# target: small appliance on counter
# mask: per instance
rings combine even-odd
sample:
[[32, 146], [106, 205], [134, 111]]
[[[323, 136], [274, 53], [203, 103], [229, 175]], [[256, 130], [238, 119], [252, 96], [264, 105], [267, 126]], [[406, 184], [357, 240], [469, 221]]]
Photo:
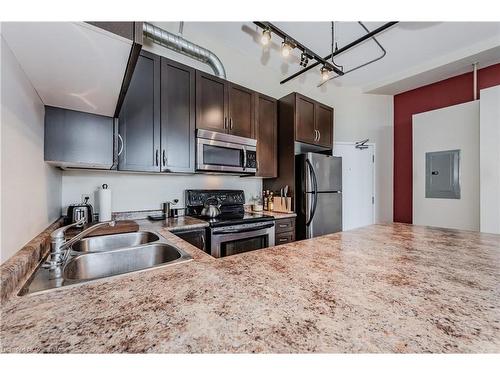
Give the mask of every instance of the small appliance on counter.
[[244, 206], [245, 202], [244, 192], [240, 190], [186, 190], [185, 196], [186, 202], [186, 214], [206, 221], [210, 224], [207, 233], [207, 250], [212, 256], [217, 258], [264, 248], [275, 245], [275, 226], [274, 217], [258, 213], [245, 212]]
[[70, 224], [78, 222], [80, 219], [85, 218], [84, 223], [77, 225], [77, 227], [83, 227], [84, 224], [88, 224], [93, 222], [93, 210], [92, 206], [88, 202], [90, 197], [85, 197], [84, 202], [79, 204], [73, 204], [68, 207], [67, 212], [66, 224]]
[[179, 211], [181, 211], [182, 213], [183, 208], [171, 208], [171, 206], [175, 205], [179, 202], [178, 198], [173, 200], [162, 203], [162, 214], [148, 215], [148, 219], [154, 221], [159, 221], [164, 220], [168, 218], [172, 218], [180, 216], [179, 215]]

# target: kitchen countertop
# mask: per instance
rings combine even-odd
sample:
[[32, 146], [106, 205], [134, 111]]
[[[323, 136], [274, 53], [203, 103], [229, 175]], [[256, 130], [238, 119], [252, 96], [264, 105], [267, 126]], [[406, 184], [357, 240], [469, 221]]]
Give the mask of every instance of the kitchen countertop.
[[500, 352], [500, 236], [464, 231], [448, 230], [400, 224], [377, 225], [218, 259], [211, 257], [172, 234], [168, 228], [156, 223], [151, 225], [168, 239], [194, 256], [193, 261], [169, 267], [132, 274], [38, 295], [11, 298], [1, 306], [1, 352], [12, 352], [316, 352]]

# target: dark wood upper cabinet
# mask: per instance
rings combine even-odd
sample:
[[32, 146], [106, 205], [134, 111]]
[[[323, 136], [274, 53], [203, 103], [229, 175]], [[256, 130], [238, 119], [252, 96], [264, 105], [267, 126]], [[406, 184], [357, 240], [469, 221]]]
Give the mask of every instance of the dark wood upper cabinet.
[[122, 148], [119, 158], [118, 170], [158, 172], [194, 172], [195, 92], [195, 71], [191, 68], [145, 51], [141, 51], [119, 118], [119, 134], [123, 143], [119, 140], [118, 149]]
[[277, 114], [277, 100], [268, 96], [256, 92], [255, 97], [255, 107], [257, 146], [257, 150], [258, 166], [256, 176], [268, 178], [274, 178], [278, 176], [278, 158], [277, 139], [278, 135]]
[[255, 108], [254, 91], [206, 73], [198, 71], [196, 73], [196, 128], [226, 133], [249, 138], [255, 138]]
[[227, 81], [203, 72], [197, 71], [196, 74], [196, 128], [199, 128], [214, 131], [223, 132], [227, 132], [228, 125], [227, 121]]
[[295, 123], [296, 135], [295, 137], [297, 141], [308, 143], [314, 143], [316, 138], [315, 119], [315, 103], [313, 100], [298, 94], [296, 94], [296, 119]]
[[141, 171], [160, 171], [160, 136], [161, 126], [160, 117], [161, 113], [160, 98], [161, 57], [141, 50], [119, 117], [119, 134], [120, 138], [118, 146], [119, 150], [118, 170]]
[[171, 172], [194, 172], [195, 101], [195, 71], [194, 69], [162, 57], [161, 65], [161, 170]]
[[332, 136], [333, 126], [333, 108], [317, 103], [316, 106], [316, 128], [318, 136], [316, 143], [322, 146], [331, 148], [332, 146], [333, 134]]
[[285, 102], [292, 106], [293, 114], [293, 122], [295, 129], [295, 141], [305, 143], [330, 149], [332, 148], [333, 140], [334, 113], [333, 108], [297, 93], [292, 93], [279, 100]]
[[254, 108], [255, 105], [254, 100], [254, 91], [244, 87], [229, 83], [228, 85], [228, 133], [235, 135], [250, 138], [255, 138], [254, 128], [255, 122], [254, 117], [255, 113]]

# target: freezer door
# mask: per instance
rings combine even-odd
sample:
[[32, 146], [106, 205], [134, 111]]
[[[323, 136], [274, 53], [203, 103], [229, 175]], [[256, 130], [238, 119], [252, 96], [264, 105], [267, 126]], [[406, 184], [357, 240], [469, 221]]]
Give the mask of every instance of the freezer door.
[[306, 169], [306, 191], [309, 192], [313, 191], [313, 174], [316, 176], [317, 192], [331, 192], [342, 191], [342, 157], [335, 157], [314, 153], [307, 153], [306, 158], [312, 166], [313, 172], [310, 167]]
[[[317, 237], [323, 235], [342, 231], [342, 193], [319, 193], [315, 194], [309, 193], [306, 196], [306, 221], [310, 223], [306, 227], [306, 237], [309, 238]], [[310, 221], [311, 215], [313, 215], [311, 220]]]

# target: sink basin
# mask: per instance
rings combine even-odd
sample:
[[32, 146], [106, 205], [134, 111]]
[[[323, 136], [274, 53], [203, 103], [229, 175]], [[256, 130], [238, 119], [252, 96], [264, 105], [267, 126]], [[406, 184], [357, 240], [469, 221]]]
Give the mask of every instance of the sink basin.
[[154, 242], [159, 240], [159, 236], [154, 233], [146, 231], [138, 231], [140, 232], [124, 233], [120, 234], [99, 236], [86, 238], [73, 244], [72, 250], [79, 252], [100, 252], [141, 245]]
[[185, 260], [192, 259], [189, 255], [174, 247], [165, 243], [156, 243], [137, 247], [122, 249], [111, 251], [91, 253], [79, 255], [74, 258], [66, 264], [63, 273], [63, 278], [67, 280], [87, 280], [112, 276], [175, 263]]

